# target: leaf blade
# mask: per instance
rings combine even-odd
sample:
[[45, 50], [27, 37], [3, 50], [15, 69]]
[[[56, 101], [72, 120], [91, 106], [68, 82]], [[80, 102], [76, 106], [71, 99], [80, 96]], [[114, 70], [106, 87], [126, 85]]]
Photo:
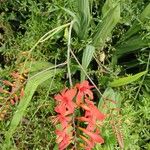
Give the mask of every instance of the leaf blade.
[[[95, 47], [91, 45], [87, 45], [85, 49], [84, 50], [82, 58], [82, 66], [85, 71], [87, 71], [87, 69], [92, 59], [93, 55], [95, 51]], [[81, 71], [81, 81], [85, 80], [85, 75], [82, 69]]]
[[[104, 45], [107, 38], [108, 37], [110, 36], [112, 31], [118, 22], [119, 22], [120, 18], [120, 4], [121, 3], [117, 2], [116, 1], [115, 6], [114, 5], [111, 9], [108, 7], [109, 9], [106, 15], [103, 17], [102, 22], [99, 22], [98, 26], [97, 24], [97, 29], [94, 34], [93, 41], [93, 45], [96, 47], [100, 47], [101, 49]], [[107, 4], [107, 1], [106, 2]]]
[[[16, 111], [14, 115], [13, 116], [10, 126], [8, 131], [6, 132], [5, 137], [4, 146], [3, 144], [4, 149], [6, 149], [10, 147], [11, 143], [10, 139], [12, 138], [13, 134], [15, 131], [18, 125], [25, 113], [25, 111], [27, 108], [31, 100], [34, 93], [38, 86], [39, 85], [43, 82], [52, 77], [55, 75], [54, 70], [48, 70], [44, 72], [43, 71], [40, 73], [38, 73], [38, 76], [36, 76], [30, 80], [28, 82], [25, 88], [24, 97], [21, 99]], [[58, 68], [57, 71], [59, 71]]]
[[124, 77], [117, 79], [116, 79], [109, 84], [111, 88], [112, 87], [116, 87], [125, 85], [133, 82], [137, 80], [141, 77], [147, 73], [147, 71], [143, 71], [143, 72], [138, 73], [132, 76]]

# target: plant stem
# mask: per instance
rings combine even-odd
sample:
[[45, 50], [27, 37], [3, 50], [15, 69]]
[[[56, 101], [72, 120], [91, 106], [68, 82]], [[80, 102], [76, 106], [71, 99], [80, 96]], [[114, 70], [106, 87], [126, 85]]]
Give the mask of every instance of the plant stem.
[[69, 81], [71, 88], [73, 86], [71, 76], [70, 63], [70, 57], [71, 43], [71, 35], [72, 29], [74, 22], [73, 20], [70, 25], [68, 38], [68, 42], [67, 47], [68, 45], [67, 56], [67, 63], [68, 75]]
[[103, 98], [102, 94], [96, 85], [89, 76], [85, 70], [80, 63], [75, 55], [71, 49], [70, 50], [70, 51], [72, 55], [78, 64], [85, 74], [90, 81], [98, 92]]

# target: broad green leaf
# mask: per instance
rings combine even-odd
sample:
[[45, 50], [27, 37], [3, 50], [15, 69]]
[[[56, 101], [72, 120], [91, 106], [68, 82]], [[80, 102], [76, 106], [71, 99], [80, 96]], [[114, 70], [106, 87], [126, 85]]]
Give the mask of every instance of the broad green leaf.
[[102, 48], [104, 46], [106, 39], [110, 36], [112, 31], [118, 22], [119, 22], [120, 18], [120, 3], [116, 3], [115, 6], [110, 9], [109, 10], [107, 14], [103, 17], [101, 23], [100, 21], [96, 28], [97, 29], [93, 35], [94, 35], [93, 40], [93, 45], [96, 47]]
[[116, 79], [110, 83], [111, 88], [112, 87], [116, 87], [125, 85], [133, 82], [137, 80], [141, 77], [147, 73], [147, 71], [142, 71], [144, 72], [137, 73], [137, 74], [126, 77], [124, 77]]
[[150, 43], [150, 41], [149, 34], [147, 33], [147, 37], [144, 37], [146, 34], [142, 35], [138, 35], [140, 34], [138, 33], [141, 29], [141, 25], [148, 23], [148, 26], [150, 26], [149, 21], [150, 23], [150, 5], [149, 3], [141, 14], [139, 18], [139, 20], [135, 20], [131, 28], [127, 31], [122, 40], [121, 42], [120, 40], [116, 46], [116, 50], [113, 56], [112, 60], [112, 64], [114, 65], [118, 64], [117, 63], [118, 58], [126, 54], [130, 53], [134, 51], [138, 51], [142, 48], [149, 47]]
[[[109, 88], [106, 89], [103, 94], [101, 99], [100, 100], [98, 104], [98, 109], [105, 114], [110, 114], [110, 112], [110, 110], [111, 112], [113, 116], [116, 115], [118, 116], [118, 111], [111, 111], [111, 110], [112, 110], [116, 108], [120, 108], [121, 103], [122, 99], [122, 98], [119, 92], [116, 91], [109, 87]], [[116, 145], [116, 139], [115, 135], [111, 132], [110, 133], [110, 128], [109, 130], [104, 128], [104, 131], [103, 136], [105, 140], [106, 144], [104, 145], [102, 146], [104, 147], [99, 147], [100, 145], [99, 146], [97, 145], [98, 148], [109, 150], [113, 150], [114, 149], [114, 145]], [[111, 118], [112, 120], [116, 118]], [[108, 107], [103, 107], [106, 106]]]
[[74, 12], [68, 9], [61, 7], [60, 8], [64, 10], [66, 12], [71, 16], [72, 16], [75, 22], [73, 26], [74, 29], [78, 36], [80, 40], [85, 40], [87, 37], [89, 28], [90, 18], [89, 0], [77, 0], [77, 13]]
[[87, 38], [87, 34], [89, 29], [88, 26], [89, 28], [90, 16], [89, 1], [90, 0], [77, 0], [77, 6], [78, 10], [77, 15], [79, 23], [79, 26], [78, 33], [77, 33], [80, 40], [83, 40]]
[[103, 95], [98, 104], [98, 109], [103, 112], [106, 113], [107, 113], [108, 110], [105, 108], [104, 110], [103, 106], [105, 99], [109, 99], [115, 101], [116, 103], [115, 105], [114, 103], [110, 101], [109, 100], [107, 104], [108, 108], [113, 108], [120, 107], [120, 104], [122, 99], [120, 93], [115, 91], [111, 88], [110, 87], [108, 88], [104, 91]]
[[53, 70], [48, 70], [40, 72], [39, 72], [37, 76], [35, 75], [29, 79], [29, 80], [26, 85], [24, 94], [25, 94], [23, 98], [21, 99], [16, 111], [15, 114], [14, 114], [9, 128], [5, 135], [5, 141], [3, 146], [4, 148], [4, 150], [6, 149], [10, 149], [9, 148], [11, 144], [11, 141], [10, 141], [13, 135], [13, 134], [17, 128], [17, 127], [20, 122], [22, 118], [25, 114], [28, 106], [30, 102], [35, 91], [39, 85], [50, 78], [51, 78], [56, 74], [54, 73], [58, 73], [60, 71], [57, 69]]
[[75, 12], [72, 11], [63, 7], [59, 7], [63, 10], [73, 18], [74, 22], [73, 27], [77, 35], [78, 35], [80, 27], [80, 22], [78, 17], [75, 13]]
[[[82, 66], [84, 69], [86, 71], [92, 59], [93, 55], [95, 51], [95, 47], [91, 45], [87, 45], [83, 52], [82, 61]], [[81, 69], [81, 81], [85, 80], [85, 75], [83, 71]]]
[[106, 0], [106, 1], [102, 8], [102, 15], [105, 16], [110, 10], [111, 9], [116, 5], [116, 3], [120, 2], [117, 0]]

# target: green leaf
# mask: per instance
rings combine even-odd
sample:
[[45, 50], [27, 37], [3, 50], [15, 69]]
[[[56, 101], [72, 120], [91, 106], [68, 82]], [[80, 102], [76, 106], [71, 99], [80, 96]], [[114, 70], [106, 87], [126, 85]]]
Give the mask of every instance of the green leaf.
[[29, 79], [29, 80], [26, 85], [24, 94], [25, 94], [23, 98], [21, 99], [16, 111], [15, 114], [14, 114], [9, 128], [5, 135], [5, 141], [3, 146], [4, 148], [4, 150], [9, 148], [11, 144], [10, 138], [11, 139], [13, 135], [13, 134], [17, 128], [18, 125], [22, 118], [25, 114], [28, 106], [30, 102], [35, 91], [39, 85], [50, 78], [51, 78], [56, 74], [54, 73], [58, 73], [60, 71], [57, 69], [53, 70], [48, 70], [40, 72], [39, 72], [37, 76], [35, 75]]
[[61, 7], [60, 8], [64, 10], [66, 12], [71, 16], [72, 16], [75, 22], [73, 26], [74, 29], [76, 33], [80, 40], [86, 40], [86, 39], [88, 35], [89, 25], [91, 16], [90, 13], [89, 4], [89, 0], [77, 0], [77, 13], [74, 12], [68, 9]]
[[[103, 17], [101, 23], [100, 21], [96, 28], [97, 29], [93, 35], [94, 35], [93, 40], [93, 45], [96, 47], [103, 48], [104, 45], [106, 40], [111, 34], [112, 31], [118, 22], [119, 22], [120, 18], [120, 4], [121, 3], [117, 2], [113, 5], [110, 6], [112, 6], [111, 9], [106, 10], [106, 8], [103, 8], [103, 11], [108, 11], [106, 15], [104, 16]], [[104, 6], [105, 7], [108, 4], [105, 4]], [[107, 3], [107, 1], [105, 2]]]
[[35, 72], [37, 72], [45, 69], [49, 67], [52, 67], [54, 65], [52, 63], [41, 61], [27, 61], [24, 65], [23, 67], [24, 69], [28, 69], [30, 73]]
[[[83, 52], [82, 61], [82, 66], [84, 69], [86, 71], [92, 59], [93, 55], [95, 51], [95, 47], [91, 45], [87, 45]], [[85, 80], [85, 75], [83, 71], [81, 69], [81, 81]]]
[[78, 11], [77, 15], [79, 23], [79, 26], [78, 33], [77, 33], [80, 40], [83, 40], [87, 38], [88, 28], [89, 30], [88, 26], [89, 28], [90, 16], [89, 1], [90, 0], [77, 0], [77, 5]]
[[147, 73], [147, 71], [143, 71], [143, 72], [138, 73], [134, 75], [126, 77], [116, 79], [112, 82], [110, 84], [111, 87], [116, 87], [125, 85], [133, 82], [137, 80], [141, 77]]
[[147, 36], [145, 38], [146, 33], [141, 35], [139, 32], [142, 28], [141, 27], [147, 23], [149, 27], [150, 17], [150, 4], [148, 4], [141, 14], [139, 18], [139, 20], [135, 20], [132, 26], [126, 33], [123, 38], [119, 41], [117, 45], [115, 46], [116, 50], [113, 56], [112, 60], [113, 66], [117, 64], [118, 58], [119, 58], [124, 55], [130, 53], [134, 51], [138, 51], [142, 48], [149, 47], [150, 43], [150, 37], [148, 33], [147, 32]]
[[[116, 108], [120, 108], [121, 104], [122, 98], [119, 92], [114, 90], [110, 87], [106, 89], [103, 94], [101, 99], [100, 100], [98, 104], [98, 109], [105, 114], [110, 114], [110, 110], [112, 110]], [[115, 135], [110, 132], [110, 129], [106, 129], [108, 128], [104, 129], [103, 136], [105, 140], [106, 144], [104, 144], [101, 148], [102, 150], [104, 149], [109, 150], [113, 150], [115, 145], [116, 145], [116, 139]], [[118, 116], [119, 111], [111, 111], [111, 115], [116, 115]], [[100, 148], [99, 145], [98, 148]], [[106, 107], [103, 106], [108, 106]], [[112, 120], [114, 119], [113, 117]]]
[[120, 45], [119, 44], [116, 48], [116, 50], [114, 54], [118, 58], [124, 55], [125, 54], [127, 54], [137, 50], [140, 50], [141, 48], [148, 47], [150, 43], [150, 40], [147, 39], [142, 37], [143, 36], [135, 36], [133, 37], [128, 40], [124, 42]]
[[107, 104], [108, 108], [113, 108], [120, 107], [121, 102], [122, 98], [119, 92], [114, 91], [113, 89], [109, 87], [110, 88], [108, 88], [104, 91], [103, 95], [98, 104], [98, 109], [103, 112], [107, 114], [108, 109], [107, 111], [106, 107], [104, 110], [103, 106], [105, 99], [104, 98], [112, 100], [116, 102], [116, 104], [115, 104], [112, 102], [110, 102]]
[[120, 2], [117, 0], [106, 0], [106, 1], [102, 8], [102, 15], [105, 16], [114, 6], [115, 8], [116, 3]]
[[55, 150], [59, 150], [58, 145], [59, 144], [55, 144], [54, 148], [52, 149]]

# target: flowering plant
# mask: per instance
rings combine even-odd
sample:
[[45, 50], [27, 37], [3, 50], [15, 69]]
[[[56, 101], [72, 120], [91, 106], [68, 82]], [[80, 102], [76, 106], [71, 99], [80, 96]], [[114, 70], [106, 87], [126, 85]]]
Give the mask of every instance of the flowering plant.
[[81, 83], [76, 84], [73, 88], [64, 90], [59, 94], [58, 94], [53, 98], [57, 101], [57, 105], [55, 108], [57, 115], [55, 118], [55, 123], [59, 124], [59, 129], [56, 129], [57, 140], [56, 141], [58, 144], [59, 150], [63, 150], [68, 147], [71, 149], [77, 149], [81, 147], [87, 150], [91, 150], [95, 145], [96, 143], [100, 143], [100, 144], [104, 143], [104, 139], [101, 137], [100, 132], [100, 128], [98, 127], [99, 123], [101, 124], [103, 120], [104, 120], [106, 116], [94, 105], [94, 98], [93, 93], [91, 90], [94, 86], [90, 86], [88, 81], [84, 81]]
[[0, 121], [3, 121], [6, 117], [8, 113], [11, 109], [10, 110], [11, 106], [12, 106], [18, 103], [19, 103], [19, 101], [24, 95], [24, 84], [26, 80], [25, 75], [24, 73], [24, 75], [19, 73], [20, 72], [12, 72], [11, 75], [10, 79], [12, 79], [11, 83], [9, 80], [3, 80], [2, 82], [2, 86], [0, 88], [0, 101], [1, 99], [0, 104]]

